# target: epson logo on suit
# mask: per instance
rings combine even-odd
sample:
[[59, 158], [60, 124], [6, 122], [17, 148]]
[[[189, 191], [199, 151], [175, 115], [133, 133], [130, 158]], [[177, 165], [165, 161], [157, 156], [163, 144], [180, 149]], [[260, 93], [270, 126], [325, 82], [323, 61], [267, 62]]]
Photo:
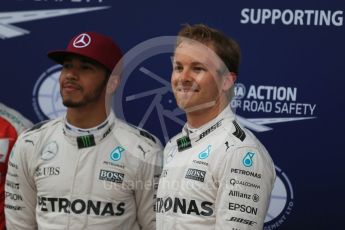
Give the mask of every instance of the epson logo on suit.
[[9, 198], [12, 200], [18, 200], [22, 201], [23, 199], [21, 195], [20, 194], [16, 194], [8, 192], [5, 192], [5, 195], [6, 199]]
[[204, 182], [205, 177], [206, 173], [206, 171], [199, 170], [197, 169], [189, 168], [186, 174], [185, 178], [194, 180], [202, 182]]
[[116, 183], [122, 183], [124, 178], [124, 174], [112, 171], [104, 170], [100, 170], [99, 179], [102, 180], [108, 181]]
[[231, 210], [239, 212], [252, 214], [256, 216], [258, 211], [258, 209], [254, 207], [247, 205], [249, 206], [242, 204], [234, 203], [230, 202], [229, 205], [229, 210]]

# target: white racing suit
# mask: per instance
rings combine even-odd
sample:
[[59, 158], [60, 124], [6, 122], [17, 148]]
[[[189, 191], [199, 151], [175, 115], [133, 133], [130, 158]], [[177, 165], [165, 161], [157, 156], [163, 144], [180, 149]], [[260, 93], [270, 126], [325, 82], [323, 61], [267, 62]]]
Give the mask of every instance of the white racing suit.
[[81, 130], [68, 124], [64, 118], [55, 119], [44, 124], [39, 124], [19, 137], [10, 156], [7, 178], [11, 183], [6, 183], [6, 192], [11, 195], [6, 197], [6, 221], [8, 229], [32, 230], [37, 229], [66, 229], [77, 230], [81, 229], [120, 230], [150, 230], [155, 229], [155, 217], [154, 206], [159, 177], [161, 172], [162, 154], [162, 148], [159, 140], [147, 132], [128, 125], [118, 119], [111, 113], [107, 120], [98, 127], [88, 130]]
[[25, 130], [33, 125], [30, 121], [17, 111], [4, 105], [5, 104], [0, 103], [0, 230], [5, 229], [5, 222], [4, 203], [6, 194], [5, 193], [5, 182], [8, 162], [9, 156], [12, 148], [19, 134]]
[[273, 162], [266, 149], [254, 136], [251, 132], [243, 128], [237, 123], [231, 110], [228, 106], [224, 111], [211, 121], [196, 130], [190, 130], [185, 126], [180, 134], [170, 140], [164, 150], [164, 165], [158, 188], [156, 205], [157, 219], [157, 230], [185, 230], [189, 229], [202, 230], [222, 229], [227, 230], [262, 229], [267, 211], [271, 194], [276, 176]]

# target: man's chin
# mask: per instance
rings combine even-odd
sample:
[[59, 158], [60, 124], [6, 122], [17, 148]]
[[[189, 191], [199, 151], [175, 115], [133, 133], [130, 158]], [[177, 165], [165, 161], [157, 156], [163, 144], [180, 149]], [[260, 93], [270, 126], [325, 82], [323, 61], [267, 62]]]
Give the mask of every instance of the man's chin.
[[202, 111], [203, 110], [211, 107], [215, 105], [215, 101], [211, 101], [211, 102], [202, 103], [200, 104], [184, 103], [182, 102], [178, 103], [179, 108], [187, 113]]
[[83, 104], [79, 102], [77, 102], [66, 100], [62, 102], [64, 103], [62, 104], [66, 107], [71, 108], [77, 108], [81, 106]]

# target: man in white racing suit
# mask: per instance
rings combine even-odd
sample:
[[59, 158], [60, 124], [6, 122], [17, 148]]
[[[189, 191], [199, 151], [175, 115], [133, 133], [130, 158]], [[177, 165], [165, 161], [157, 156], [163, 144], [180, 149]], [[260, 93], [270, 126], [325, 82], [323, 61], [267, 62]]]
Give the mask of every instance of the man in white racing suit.
[[[0, 104], [0, 230], [5, 230], [5, 222], [4, 203], [6, 194], [5, 193], [5, 184], [6, 174], [8, 166], [8, 161], [11, 150], [14, 144], [17, 139], [18, 135], [28, 128], [32, 127], [33, 124], [30, 121], [17, 111], [1, 103]], [[12, 181], [6, 181], [11, 186], [16, 186], [16, 184], [10, 182]]]
[[[134, 230], [143, 229], [148, 230], [155, 229], [155, 192], [161, 170], [161, 153], [162, 149], [159, 140], [146, 131], [133, 127], [116, 118], [113, 112], [108, 112], [106, 101], [107, 94], [114, 91], [119, 79], [112, 79], [113, 74], [110, 74], [121, 57], [121, 51], [109, 37], [93, 32], [85, 32], [74, 37], [69, 43], [66, 50], [49, 52], [48, 56], [59, 63], [63, 64], [60, 80], [60, 91], [63, 102], [67, 109], [66, 116], [36, 125], [30, 130], [21, 135], [15, 145], [14, 150], [10, 157], [7, 178], [17, 186], [6, 186], [6, 192], [11, 195], [6, 197], [6, 221], [8, 229], [97, 229], [108, 230], [113, 229]], [[109, 85], [110, 79], [114, 80]]]
[[275, 170], [273, 162], [266, 149], [252, 133], [239, 125], [230, 107], [229, 102], [232, 96], [232, 88], [237, 75], [240, 56], [239, 46], [231, 38], [227, 38], [223, 33], [203, 25], [186, 26], [180, 31], [174, 54], [172, 80], [172, 88], [178, 105], [187, 114], [187, 122], [180, 133], [170, 140], [164, 150], [164, 165], [158, 188], [156, 206], [158, 230], [173, 230], [196, 229], [200, 230], [221, 229], [227, 230], [262, 229], [275, 179]]

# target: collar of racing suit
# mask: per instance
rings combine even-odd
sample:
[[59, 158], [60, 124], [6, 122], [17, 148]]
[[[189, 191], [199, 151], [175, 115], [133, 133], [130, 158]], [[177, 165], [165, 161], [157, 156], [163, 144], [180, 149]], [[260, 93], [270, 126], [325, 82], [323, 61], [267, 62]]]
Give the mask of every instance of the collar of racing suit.
[[223, 110], [218, 116], [200, 127], [196, 129], [194, 128], [189, 128], [188, 124], [186, 123], [183, 128], [182, 131], [182, 137], [186, 137], [185, 136], [189, 137], [190, 141], [195, 142], [199, 141], [201, 139], [208, 134], [222, 125], [222, 123], [223, 119], [227, 118], [228, 119], [234, 119], [234, 114], [231, 109], [229, 104]]
[[65, 116], [64, 121], [64, 129], [63, 127], [64, 134], [69, 141], [73, 144], [78, 146], [78, 148], [84, 148], [91, 147], [98, 144], [100, 142], [109, 134], [110, 134], [115, 125], [116, 118], [113, 112], [112, 111], [104, 122], [103, 122], [99, 125], [95, 127], [88, 129], [82, 129], [74, 126], [68, 123], [68, 122]]

